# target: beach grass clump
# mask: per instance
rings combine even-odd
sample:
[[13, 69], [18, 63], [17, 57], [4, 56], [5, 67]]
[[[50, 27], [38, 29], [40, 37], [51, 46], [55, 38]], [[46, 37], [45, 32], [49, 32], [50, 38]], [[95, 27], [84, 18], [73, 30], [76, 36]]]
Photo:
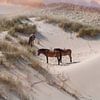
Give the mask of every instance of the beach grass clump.
[[54, 18], [46, 18], [48, 19], [47, 22], [50, 23], [54, 24], [55, 23], [56, 24], [66, 32], [73, 32], [78, 33], [77, 36], [78, 37], [84, 37], [85, 36], [94, 37], [98, 35], [99, 35], [100, 31], [100, 29], [98, 29], [94, 27], [88, 25], [84, 25], [80, 23], [67, 20], [68, 19], [64, 20], [66, 19], [58, 20]]
[[53, 19], [48, 17], [46, 20], [46, 23], [52, 24], [50, 23], [54, 24], [58, 24], [60, 22], [56, 19]]
[[8, 32], [9, 34], [13, 36], [14, 35], [17, 33], [21, 33], [25, 35], [28, 34], [36, 33], [37, 31], [36, 25], [22, 24], [18, 25], [17, 25], [11, 28]]
[[79, 23], [67, 21], [65, 22], [61, 22], [59, 23], [59, 27], [60, 27], [65, 31], [70, 31], [77, 32], [82, 28], [87, 26], [85, 26]]
[[26, 49], [28, 48], [25, 49], [24, 47], [23, 49], [19, 47], [19, 48], [16, 46], [8, 42], [2, 41], [0, 41], [0, 48], [1, 52], [5, 55], [6, 59], [13, 61], [15, 61], [23, 57], [25, 57], [29, 59], [31, 59], [31, 57], [33, 54]]
[[29, 19], [25, 16], [18, 16], [20, 17], [16, 17], [11, 19], [7, 19], [3, 18], [5, 19], [0, 19], [0, 31], [7, 31], [11, 28], [21, 24], [23, 24], [22, 21], [23, 20], [27, 20]]
[[95, 29], [88, 27], [90, 28], [83, 28], [79, 30], [77, 37], [82, 37], [87, 36], [94, 37], [100, 34], [100, 30], [99, 29]]
[[[27, 92], [26, 93], [25, 88], [23, 84], [23, 81], [15, 75], [10, 73], [11, 72], [9, 72], [5, 70], [6, 71], [1, 72], [0, 75], [0, 83], [4, 85], [5, 87], [6, 85], [6, 91], [7, 89], [9, 93], [9, 91], [12, 92], [10, 91], [14, 92], [15, 95], [16, 93], [16, 97], [17, 95], [20, 100], [29, 100], [29, 96]], [[3, 93], [1, 89], [0, 95], [3, 99], [4, 100], [8, 100], [9, 98], [10, 97], [5, 95], [7, 95], [5, 90]]]

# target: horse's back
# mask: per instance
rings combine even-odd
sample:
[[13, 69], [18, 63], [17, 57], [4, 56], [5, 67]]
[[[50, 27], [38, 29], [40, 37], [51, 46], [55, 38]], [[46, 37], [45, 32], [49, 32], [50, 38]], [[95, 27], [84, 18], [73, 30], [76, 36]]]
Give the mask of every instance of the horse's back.
[[62, 53], [63, 49], [59, 48], [54, 48], [54, 51], [61, 51]]
[[63, 53], [64, 52], [70, 52], [71, 54], [72, 50], [70, 49], [64, 49], [58, 48], [54, 48], [54, 51], [59, 51]]

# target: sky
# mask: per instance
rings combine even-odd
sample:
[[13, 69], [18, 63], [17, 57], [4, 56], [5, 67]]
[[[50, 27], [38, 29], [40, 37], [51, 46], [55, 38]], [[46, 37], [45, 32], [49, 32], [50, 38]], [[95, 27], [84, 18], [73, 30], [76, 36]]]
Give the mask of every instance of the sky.
[[6, 2], [4, 3], [9, 2], [37, 2], [38, 3], [39, 2], [43, 2], [43, 0], [0, 0], [0, 2]]
[[[79, 4], [84, 4], [84, 6], [87, 2], [88, 4], [92, 1], [96, 1], [99, 5], [100, 4], [100, 0], [0, 0], [0, 2], [4, 2], [5, 3], [10, 2], [14, 3], [27, 4], [33, 4], [34, 2], [37, 3], [47, 3], [60, 2], [69, 2]], [[93, 2], [93, 4], [94, 4], [94, 3]]]
[[95, 1], [99, 3], [100, 3], [100, 0], [42, 0], [47, 3], [47, 2], [51, 3], [52, 2], [64, 2], [68, 1], [79, 2], [85, 2], [83, 1], [88, 2]]

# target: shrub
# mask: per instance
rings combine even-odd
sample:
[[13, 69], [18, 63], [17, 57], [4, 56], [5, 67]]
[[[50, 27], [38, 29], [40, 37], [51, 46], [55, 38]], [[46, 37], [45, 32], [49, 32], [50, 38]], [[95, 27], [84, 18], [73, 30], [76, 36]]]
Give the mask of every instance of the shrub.
[[59, 20], [48, 17], [46, 19], [46, 23], [50, 23], [55, 24], [59, 23]]
[[5, 56], [7, 60], [9, 60], [13, 61], [11, 60], [15, 61], [20, 58], [24, 57], [28, 57], [26, 58], [31, 59], [31, 57], [32, 53], [31, 53], [27, 50], [23, 50], [26, 48], [21, 49], [15, 46], [10, 43], [6, 42], [2, 41], [4, 42], [0, 41], [0, 49], [1, 51]]
[[22, 24], [21, 25], [17, 25], [10, 29], [8, 33], [12, 35], [13, 34], [18, 33], [27, 34], [31, 34], [35, 32], [37, 32], [37, 30], [36, 25]]
[[63, 28], [65, 31], [72, 31], [77, 32], [81, 29], [79, 28], [87, 27], [79, 23], [73, 22], [66, 21], [68, 22], [63, 22], [59, 23], [59, 27]]
[[88, 28], [83, 28], [81, 29], [80, 29], [78, 34], [77, 37], [81, 37], [88, 36], [93, 37], [98, 35], [99, 32], [100, 34], [100, 30], [96, 29]]
[[13, 27], [17, 25], [22, 24], [22, 20], [28, 20], [28, 18], [24, 16], [20, 16], [12, 19], [1, 19], [0, 22], [0, 31], [3, 31], [8, 30]]

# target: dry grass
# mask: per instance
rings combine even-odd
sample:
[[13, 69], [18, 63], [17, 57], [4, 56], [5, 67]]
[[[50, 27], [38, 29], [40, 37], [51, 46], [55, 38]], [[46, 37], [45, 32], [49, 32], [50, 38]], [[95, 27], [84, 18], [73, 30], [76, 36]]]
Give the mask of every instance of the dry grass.
[[24, 39], [19, 39], [19, 43], [23, 46], [28, 46], [28, 41]]
[[18, 38], [18, 35], [13, 28], [13, 26], [10, 30], [9, 28], [8, 34], [16, 38]]
[[3, 31], [8, 30], [18, 24], [21, 24], [21, 20], [19, 18], [15, 18], [11, 20], [5, 19], [0, 20], [0, 31]]
[[1, 52], [5, 55], [6, 59], [10, 61], [15, 61], [21, 58], [27, 57], [25, 58], [31, 59], [31, 58], [33, 54], [28, 51], [27, 48], [25, 51], [24, 49], [26, 48], [21, 49], [17, 47], [16, 48], [13, 44], [6, 42], [0, 42], [0, 48]]
[[9, 34], [16, 37], [16, 33], [21, 33], [25, 35], [27, 34], [31, 34], [35, 32], [37, 32], [37, 30], [36, 25], [22, 24], [18, 25], [17, 25], [11, 28], [8, 33]]
[[12, 38], [7, 34], [5, 37], [6, 40], [8, 41], [12, 41]]
[[[29, 100], [29, 97], [27, 96], [29, 96], [27, 92], [28, 91], [24, 91], [26, 90], [24, 85], [21, 79], [14, 75], [6, 71], [2, 71], [0, 74], [0, 82], [4, 85], [5, 85], [8, 90], [10, 89], [10, 91], [14, 91], [20, 99], [21, 100]], [[0, 94], [3, 98], [7, 98], [5, 94], [1, 93], [3, 94]]]
[[99, 29], [87, 28], [82, 28], [81, 30], [80, 28], [78, 35], [77, 33], [77, 37], [82, 37], [87, 36], [94, 37], [100, 34], [100, 30]]
[[18, 33], [21, 33], [25, 35], [35, 33], [33, 32], [37, 32], [37, 28], [36, 25], [32, 25], [23, 23], [23, 21], [27, 21], [25, 20], [29, 21], [30, 20], [26, 17], [24, 16], [20, 16], [12, 19], [1, 19], [0, 22], [0, 31], [8, 31], [8, 34], [16, 38], [18, 38]]
[[64, 22], [61, 22], [59, 25], [59, 27], [63, 28], [63, 30], [68, 31], [72, 31], [77, 32], [81, 29], [79, 28], [87, 27], [83, 25], [82, 24], [68, 21]]
[[50, 17], [47, 17], [46, 19], [46, 23], [54, 24], [58, 24], [59, 22], [60, 21], [56, 19], [56, 20]]
[[81, 23], [69, 21], [70, 20], [64, 20], [66, 19], [59, 20], [55, 18], [49, 17], [51, 18], [48, 17], [46, 22], [52, 24], [56, 24], [65, 31], [68, 32], [66, 31], [72, 32], [76, 32], [77, 34], [78, 32], [77, 37], [82, 37], [87, 36], [94, 37], [100, 34], [100, 29], [98, 29], [94, 27], [81, 24]]

